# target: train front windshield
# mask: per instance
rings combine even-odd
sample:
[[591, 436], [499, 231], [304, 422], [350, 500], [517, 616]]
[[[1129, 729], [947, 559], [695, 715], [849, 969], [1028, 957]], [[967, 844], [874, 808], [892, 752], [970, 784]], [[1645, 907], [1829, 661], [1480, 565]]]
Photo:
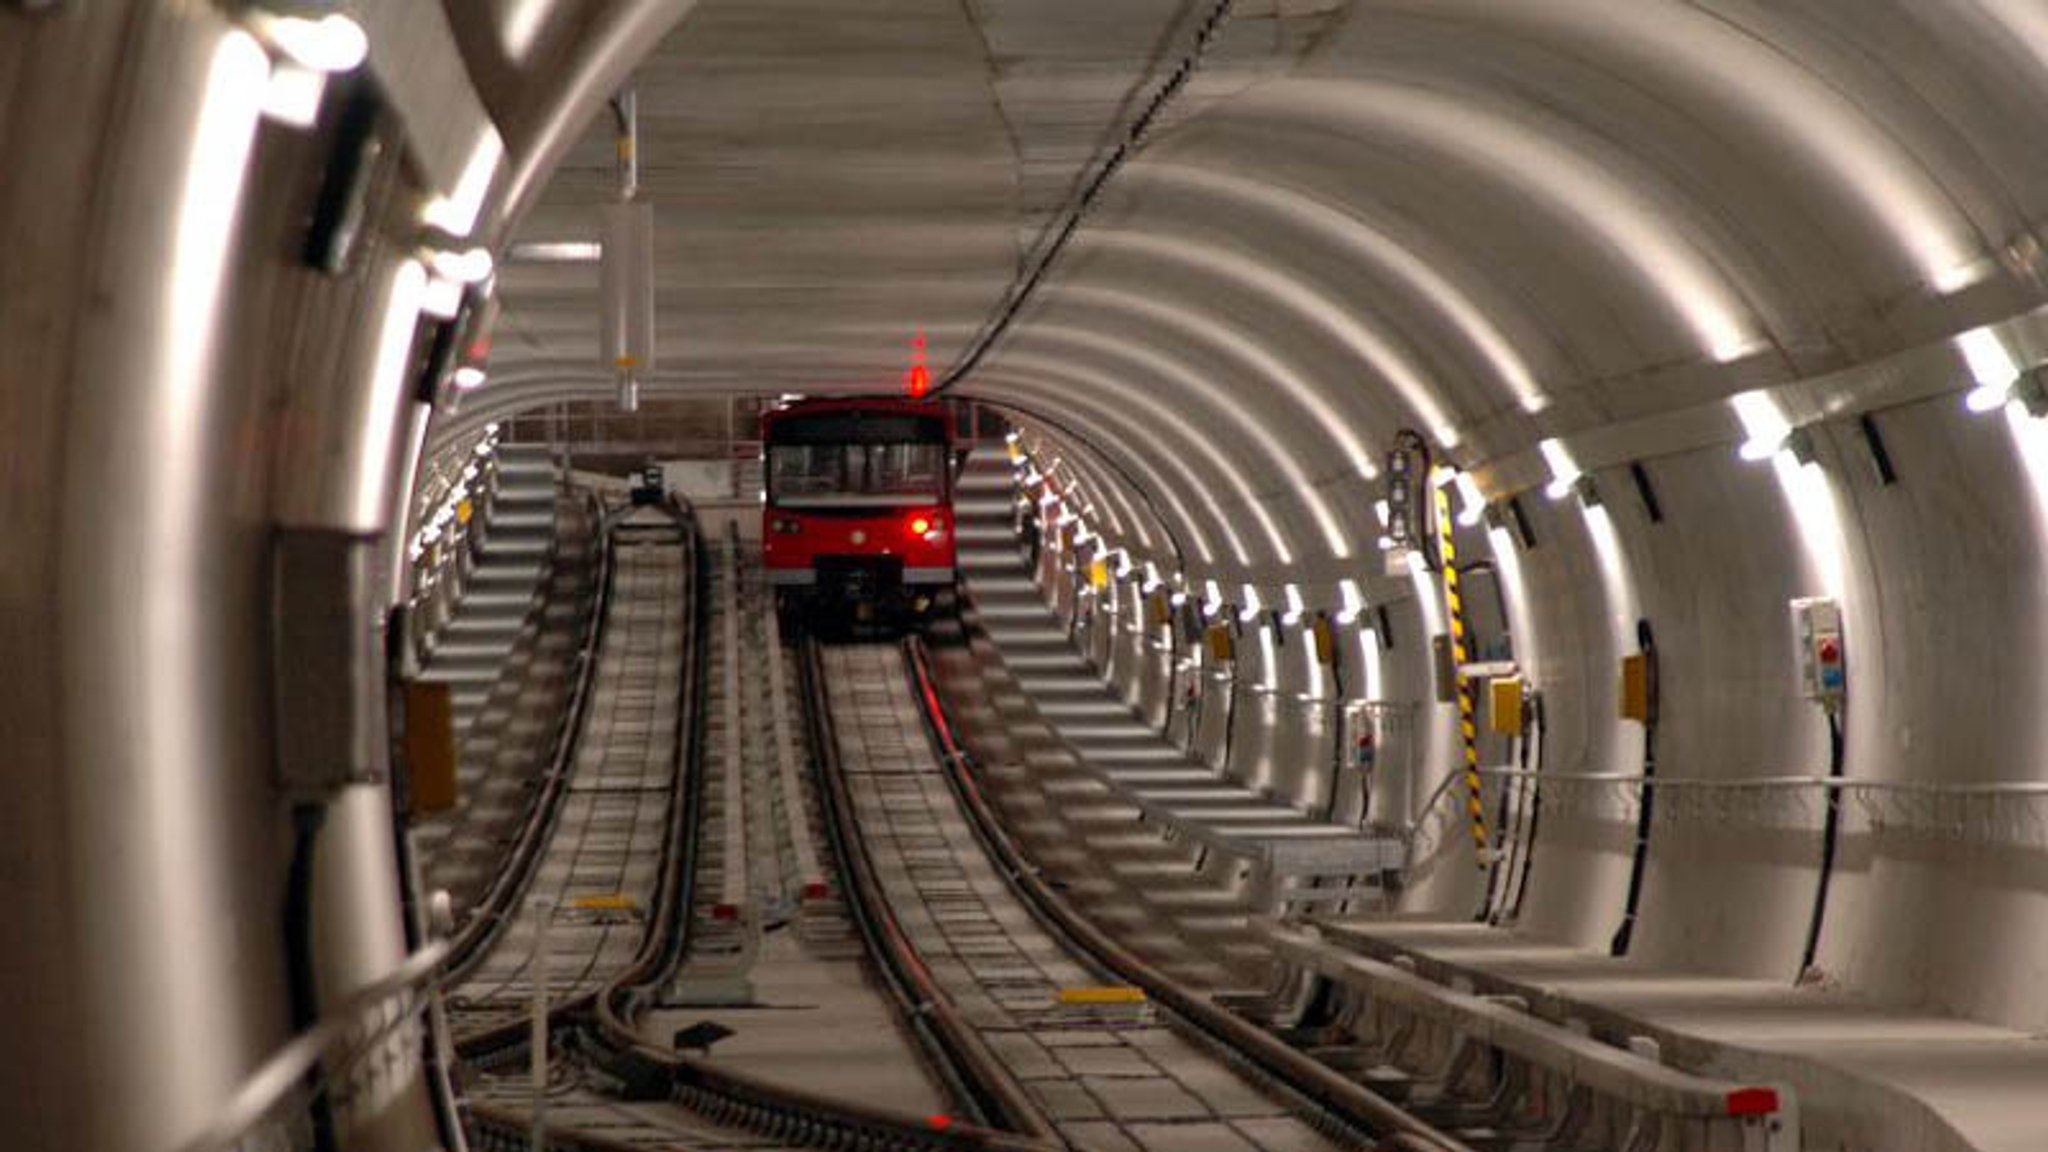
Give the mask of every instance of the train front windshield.
[[893, 504], [944, 499], [947, 463], [943, 427], [928, 419], [906, 417], [853, 419], [834, 417], [784, 421], [774, 429], [767, 447], [769, 502], [783, 506], [815, 504]]

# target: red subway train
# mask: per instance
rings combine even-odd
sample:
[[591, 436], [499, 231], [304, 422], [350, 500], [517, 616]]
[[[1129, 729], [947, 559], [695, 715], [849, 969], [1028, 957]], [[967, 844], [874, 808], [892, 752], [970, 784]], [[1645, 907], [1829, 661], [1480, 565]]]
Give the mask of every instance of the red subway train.
[[951, 406], [938, 401], [864, 397], [804, 400], [767, 410], [762, 418], [765, 494], [762, 538], [765, 573], [785, 604], [816, 619], [827, 613], [849, 624], [885, 623], [923, 616], [952, 603], [956, 572], [953, 503], [955, 424]]

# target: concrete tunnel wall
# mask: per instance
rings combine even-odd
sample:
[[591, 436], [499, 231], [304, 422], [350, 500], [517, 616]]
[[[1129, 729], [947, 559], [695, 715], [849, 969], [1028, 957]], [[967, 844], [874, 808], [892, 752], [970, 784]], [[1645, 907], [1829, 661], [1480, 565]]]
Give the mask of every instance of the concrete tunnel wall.
[[[1520, 549], [1508, 533], [1460, 528], [1458, 553], [1516, 567], [1515, 650], [1547, 701], [1546, 769], [1624, 774], [1641, 770], [1643, 731], [1615, 714], [1618, 665], [1640, 616], [1656, 630], [1664, 692], [1656, 765], [1666, 775], [1722, 781], [1826, 771], [1823, 714], [1797, 696], [1787, 600], [1831, 593], [1844, 602], [1851, 666], [1845, 769], [1850, 779], [1945, 784], [2043, 780], [2035, 592], [2042, 584], [2041, 426], [2017, 408], [1975, 416], [1960, 401], [1979, 375], [1957, 338], [1987, 323], [2019, 368], [2039, 363], [2034, 229], [2047, 204], [2039, 161], [2008, 146], [2043, 78], [2039, 20], [2011, 4], [1893, 5], [1699, 6], [1682, 13], [1572, 3], [1536, 6], [1365, 4], [1310, 69], [1183, 125], [1135, 163], [1039, 303], [969, 391], [1021, 404], [1029, 442], [1072, 451], [1074, 439], [1030, 416], [1058, 410], [1132, 465], [1096, 484], [1144, 483], [1180, 534], [1211, 537], [1215, 562], [1179, 564], [1112, 532], [1110, 543], [1237, 604], [1248, 581], [1270, 607], [1295, 582], [1313, 607], [1338, 610], [1337, 580], [1354, 579], [1393, 613], [1385, 697], [1427, 702], [1433, 584], [1379, 578], [1369, 509], [1376, 492], [1339, 435], [1383, 448], [1395, 422], [1435, 431], [1416, 384], [1491, 501], [1517, 495], [1537, 545]], [[2030, 1030], [2048, 1018], [2040, 983], [2040, 845], [1958, 843], [1937, 825], [1848, 803], [1817, 964], [1827, 979], [1888, 1004], [1937, 1008]], [[1821, 806], [1811, 795], [1740, 825], [1656, 821], [1631, 954], [1653, 965], [1781, 980], [1796, 977], [1817, 887]], [[1600, 799], [1545, 815], [1519, 923], [1537, 936], [1605, 951], [1622, 917], [1635, 829], [1629, 808]], [[1297, 717], [1267, 721], [1241, 710], [1234, 766], [1305, 808], [1317, 799], [1319, 736]], [[1745, 461], [1730, 396], [1759, 387], [1815, 441], [1815, 463]], [[1405, 904], [1412, 910], [1468, 916], [1477, 897], [1468, 843], [1444, 837]], [[1547, 501], [1537, 440], [1549, 435], [1577, 449], [1603, 502]], [[1426, 789], [1457, 766], [1453, 718], [1426, 706], [1417, 758]], [[1880, 483], [1857, 420], [1867, 412], [1888, 449], [1898, 482]], [[1153, 348], [1111, 354], [1075, 329], [1110, 330]], [[1714, 60], [1755, 69], [1745, 94], [1708, 75]], [[1652, 524], [1627, 465], [1640, 463], [1662, 509]], [[1276, 668], [1281, 695], [1302, 690], [1290, 644]], [[1421, 254], [1443, 282], [1427, 284], [1387, 251]], [[1247, 627], [1240, 675], [1269, 680]], [[1255, 556], [1234, 564], [1221, 516]], [[1340, 525], [1342, 556], [1318, 535], [1328, 519]], [[1417, 80], [1402, 53], [1445, 70]], [[1193, 431], [1150, 418], [1166, 405]]]
[[[1524, 494], [1536, 547], [1516, 550], [1516, 652], [1547, 697], [1549, 769], [1625, 773], [1641, 767], [1642, 728], [1615, 716], [1619, 656], [1634, 649], [1633, 620], [1650, 620], [1659, 646], [1664, 704], [1658, 740], [1659, 771], [1670, 776], [1724, 780], [1824, 772], [1828, 746], [1821, 711], [1798, 697], [1786, 601], [1828, 591], [1827, 566], [1840, 566], [1853, 664], [1846, 771], [1850, 778], [1930, 782], [2038, 780], [2041, 681], [2029, 657], [2040, 625], [2026, 621], [2030, 593], [2041, 586], [2043, 503], [2020, 444], [2039, 446], [2044, 431], [2024, 415], [1971, 415], [1951, 391], [1874, 414], [1898, 480], [1880, 483], [1856, 424], [1820, 428], [1817, 463], [1796, 470], [1824, 478], [1842, 524], [1839, 548], [1802, 529], [1772, 464], [1740, 460], [1731, 441], [1642, 460], [1663, 520], [1653, 524], [1626, 467], [1592, 471], [1604, 499], [1596, 511]], [[1878, 1000], [2034, 1028], [2043, 1011], [2032, 948], [2044, 909], [2036, 856], [2021, 848], [1950, 843], [1927, 828], [1876, 827], [1849, 804], [1817, 963], [1832, 981]], [[1758, 826], [1655, 824], [1632, 956], [1673, 969], [1783, 979], [1795, 978], [1817, 883], [1820, 805], [1808, 796]], [[1538, 936], [1604, 951], [1621, 918], [1635, 828], [1631, 815], [1596, 809], [1546, 813], [1520, 924]], [[1247, 778], [1308, 809], [1319, 805], [1328, 737], [1309, 716], [1274, 703], [1306, 689], [1295, 633], [1269, 674], [1250, 625], [1239, 642], [1239, 676], [1279, 688], [1240, 707], [1232, 764]], [[1424, 612], [1415, 588], [1360, 575], [1394, 611], [1396, 647], [1382, 656], [1387, 699], [1428, 700], [1431, 671], [1415, 650], [1442, 606]], [[1461, 917], [1476, 898], [1463, 839], [1445, 837], [1405, 907]], [[1429, 708], [1419, 755], [1426, 786], [1456, 768], [1453, 715]], [[1145, 699], [1161, 665], [1126, 660], [1115, 667], [1128, 699]], [[1460, 529], [1459, 554], [1501, 556], [1508, 533]], [[1362, 697], [1366, 680], [1351, 627], [1340, 642], [1349, 694]], [[1224, 762], [1213, 687], [1203, 743], [1213, 762]], [[1057, 454], [1059, 436], [1033, 428], [1024, 442]], [[1334, 589], [1316, 589], [1308, 604], [1337, 609]], [[1160, 560], [1132, 547], [1135, 567]], [[1283, 603], [1281, 589], [1267, 586], [1264, 603]]]
[[[0, 11], [0, 142], [14, 159], [0, 185], [0, 421], [8, 466], [0, 476], [0, 629], [17, 676], [0, 703], [7, 748], [0, 784], [0, 867], [21, 905], [0, 960], [0, 999], [13, 1039], [0, 1063], [0, 1127], [17, 1146], [131, 1151], [182, 1148], [206, 1130], [295, 1029], [280, 916], [294, 843], [279, 772], [333, 755], [286, 739], [277, 695], [273, 569], [280, 530], [358, 533], [388, 558], [425, 412], [412, 393], [426, 325], [416, 324], [422, 206], [465, 161], [439, 146], [485, 127], [440, 6], [363, 7], [373, 42], [403, 41], [416, 72], [363, 79], [383, 104], [362, 173], [365, 223], [346, 271], [322, 276], [301, 259], [312, 205], [335, 158], [339, 110], [354, 89], [330, 86], [326, 117], [308, 131], [258, 119], [272, 55], [233, 14], [207, 3], [112, 2]], [[389, 789], [367, 781], [334, 789], [315, 851], [312, 945], [320, 1011], [390, 973], [407, 949]], [[681, 14], [679, 4], [619, 4], [597, 19], [555, 22], [549, 56], [563, 76], [491, 94], [500, 107], [582, 121], [622, 62], [605, 30]], [[377, 1074], [353, 1084], [338, 1117], [352, 1147], [420, 1148], [436, 1140], [414, 1037], [401, 1032]], [[507, 173], [537, 161], [544, 135], [524, 136], [511, 115]], [[388, 588], [364, 616], [380, 633]], [[382, 695], [359, 718], [382, 730]]]
[[[1430, 701], [1428, 643], [1444, 612], [1432, 581], [1377, 574], [1371, 474], [1396, 427], [1420, 427], [1495, 500], [1518, 497], [1537, 543], [1462, 528], [1458, 552], [1514, 570], [1507, 606], [1518, 656], [1548, 701], [1546, 768], [1627, 774], [1641, 765], [1641, 731], [1614, 716], [1616, 664], [1640, 615], [1657, 629], [1665, 692], [1659, 771], [1717, 780], [1822, 769], [1826, 735], [1816, 710], [1793, 697], [1785, 600], [1835, 590], [1845, 602], [1851, 669], [1846, 774], [1861, 781], [2045, 781], [2039, 600], [2048, 536], [2048, 433], [2017, 404], [1971, 416], [1959, 399], [1976, 374], [1956, 339], [1990, 325], [2018, 369], [2042, 364], [2048, 157], [2032, 148], [2048, 98], [2048, 21], [2026, 0], [1499, 4], [1489, 0], [1361, 0], [1295, 74], [1210, 103], [1125, 168], [1045, 290], [963, 392], [1015, 408], [1035, 450], [1072, 453], [1117, 546], [1233, 603], [1250, 582], [1270, 607], [1297, 584], [1311, 609], [1343, 609], [1342, 580], [1389, 613], [1391, 646], [1343, 631], [1347, 689], [1388, 699], [1419, 703], [1406, 795], [1422, 796], [1459, 763], [1453, 712]], [[49, 1141], [79, 1148], [171, 1146], [191, 1131], [281, 1034], [279, 974], [242, 928], [204, 910], [276, 903], [283, 829], [270, 795], [262, 588], [266, 529], [282, 522], [393, 532], [415, 411], [368, 393], [384, 299], [412, 248], [415, 202], [459, 178], [468, 142], [432, 111], [480, 106], [504, 133], [508, 170], [482, 204], [483, 239], [497, 246], [600, 99], [687, 3], [616, 4], [580, 22], [553, 17], [541, 51], [522, 62], [500, 52], [489, 5], [369, 5], [378, 36], [435, 23], [452, 52], [437, 75], [476, 77], [465, 101], [415, 100], [378, 170], [388, 207], [353, 279], [313, 289], [292, 265], [290, 236], [327, 140], [261, 129], [218, 312], [187, 328], [229, 350], [199, 378], [160, 372], [151, 354], [184, 355], [156, 300], [176, 221], [138, 199], [174, 185], [180, 157], [152, 129], [194, 111], [156, 93], [202, 91], [204, 46], [228, 26], [213, 5], [103, 4], [0, 16], [10, 150], [40, 157], [0, 189], [11, 371], [0, 394], [17, 451], [5, 485], [7, 623], [23, 665], [60, 670], [4, 704], [24, 757], [7, 777], [12, 872], [56, 898], [25, 921], [9, 981], [39, 1059], [8, 1064], [0, 1120], [60, 1124], [34, 1107], [57, 1082], [135, 1082], [184, 1054], [174, 1005], [233, 1001], [248, 1015], [162, 1100], [138, 1089], [130, 1109], [75, 1115]], [[1958, 844], [1925, 827], [1874, 826], [1850, 804], [1818, 965], [1849, 990], [2036, 1030], [2048, 1021], [2041, 844]], [[1634, 953], [1652, 964], [1792, 977], [1817, 880], [1812, 806], [1762, 828], [1655, 827]], [[1620, 918], [1633, 828], [1600, 808], [1544, 818], [1520, 923], [1539, 936], [1604, 949]], [[1280, 701], [1308, 689], [1296, 633], [1267, 670], [1253, 632], [1244, 673], [1272, 684], [1273, 720], [1248, 707], [1232, 760], [1295, 803], [1319, 802], [1327, 734]], [[221, 841], [161, 872], [96, 850], [201, 804], [232, 813]], [[1760, 387], [1815, 440], [1815, 463], [1744, 463], [1728, 398]], [[1456, 825], [1439, 837], [1406, 901], [1412, 910], [1469, 915], [1482, 881]], [[137, 535], [93, 532], [109, 455], [140, 469], [179, 460], [191, 485], [129, 510]], [[392, 963], [396, 893], [356, 883], [360, 914], [339, 987]], [[479, 413], [611, 387], [509, 360]], [[1598, 511], [1542, 497], [1544, 438], [1576, 450], [1604, 499]], [[138, 892], [188, 884], [198, 920], [121, 919]], [[138, 972], [81, 957], [212, 955], [221, 965]], [[170, 564], [193, 597], [135, 598], [122, 582]], [[1884, 435], [1899, 479], [1878, 482], [1855, 418], [1867, 413]], [[1627, 471], [1646, 470], [1665, 515], [1651, 524]], [[138, 743], [173, 714], [186, 744]], [[94, 668], [144, 667], [111, 694]], [[78, 1033], [88, 1003], [112, 1022]]]

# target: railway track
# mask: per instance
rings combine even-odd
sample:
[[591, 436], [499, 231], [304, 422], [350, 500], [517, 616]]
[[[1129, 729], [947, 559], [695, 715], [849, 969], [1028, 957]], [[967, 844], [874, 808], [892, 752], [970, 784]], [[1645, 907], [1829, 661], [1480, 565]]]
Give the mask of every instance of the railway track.
[[[458, 1043], [527, 1018], [543, 979], [551, 1005], [590, 999], [617, 972], [629, 966], [640, 948], [650, 900], [658, 887], [661, 848], [674, 797], [687, 588], [685, 534], [675, 524], [635, 515], [612, 529], [611, 589], [580, 732], [545, 850], [527, 882], [523, 909], [501, 922], [490, 947], [447, 998], [448, 1017]], [[546, 957], [535, 945], [546, 923]]]
[[[583, 1150], [844, 1148], [871, 1150], [1318, 1152], [1376, 1146], [1355, 1124], [1199, 1041], [1158, 996], [1140, 996], [1103, 960], [1039, 917], [939, 754], [904, 650], [892, 644], [798, 647], [791, 676], [768, 597], [735, 541], [700, 550], [687, 526], [624, 521], [613, 530], [611, 589], [575, 758], [525, 892], [552, 905], [545, 965], [535, 957], [536, 915], [500, 916], [497, 935], [449, 999], [464, 1059], [468, 1129], [473, 1149], [527, 1149], [538, 1108], [550, 1148]], [[848, 975], [868, 990], [863, 1026], [793, 1001], [789, 989], [848, 983]], [[542, 970], [551, 1001], [549, 1080], [536, 1096], [526, 1021]], [[1404, 1141], [1385, 1147], [1456, 1147]]]
[[[771, 605], [731, 542], [695, 576], [697, 614], [680, 610], [667, 591], [650, 612], [638, 554], [624, 531], [614, 534], [614, 572], [602, 651], [644, 655], [636, 625], [662, 628], [661, 663], [601, 660], [589, 689], [583, 745], [528, 890], [574, 904], [614, 879], [612, 848], [632, 851], [631, 893], [594, 893], [609, 922], [599, 931], [550, 932], [551, 1058], [545, 1093], [534, 1096], [525, 1018], [533, 989], [533, 936], [510, 919], [450, 1004], [468, 1067], [468, 1130], [474, 1149], [529, 1149], [536, 1102], [544, 1115], [548, 1147], [597, 1151], [656, 1148], [702, 1150], [804, 1148], [1042, 1150], [1043, 1146], [953, 1119], [951, 1102], [910, 1045], [883, 1055], [910, 1070], [921, 1109], [892, 1108], [869, 1097], [835, 1098], [778, 1081], [770, 1072], [790, 1054], [722, 1050], [714, 1060], [677, 1053], [672, 1030], [713, 1010], [745, 1040], [751, 1011], [781, 1017], [789, 1005], [754, 1003], [752, 990], [816, 965], [859, 966], [861, 959], [818, 858], [820, 808], [805, 785]], [[653, 695], [688, 701], [690, 715], [676, 729], [684, 744], [622, 740], [607, 726]], [[576, 799], [592, 780], [607, 794], [639, 797], [628, 827], [595, 825]], [[681, 791], [652, 787], [664, 746], [671, 765], [688, 749]], [[769, 946], [732, 947], [733, 927], [776, 933]], [[872, 1033], [896, 1030], [886, 1003], [875, 998]], [[613, 753], [640, 767], [640, 778], [605, 764]], [[666, 587], [685, 589], [683, 574], [664, 560]], [[776, 956], [799, 938], [817, 957]], [[706, 997], [705, 962], [725, 966]], [[650, 840], [665, 819], [669, 838], [658, 850]], [[821, 1051], [815, 1031], [799, 1039], [814, 1056]], [[632, 722], [629, 738], [652, 727]]]
[[[758, 564], [734, 533], [722, 543], [704, 581], [710, 609], [704, 636], [707, 657], [699, 819], [705, 832], [696, 859], [692, 917], [683, 962], [666, 999], [677, 1003], [745, 1005], [754, 999], [754, 971], [805, 959], [850, 959], [861, 951], [819, 855], [826, 836], [802, 765], [808, 760], [799, 716], [795, 712], [772, 590], [766, 586]], [[781, 947], [774, 934], [793, 929], [803, 948]]]
[[924, 704], [912, 686], [902, 649], [892, 643], [825, 648], [815, 655], [837, 745], [837, 756], [865, 847], [895, 916], [940, 989], [984, 1040], [1007, 1075], [1022, 1085], [1059, 1142], [1078, 1149], [1331, 1150], [1363, 1144], [1354, 1136], [1332, 1138], [1297, 1116], [1294, 1107], [1176, 1032], [1150, 999], [1039, 923], [998, 862], [984, 847], [925, 732]]

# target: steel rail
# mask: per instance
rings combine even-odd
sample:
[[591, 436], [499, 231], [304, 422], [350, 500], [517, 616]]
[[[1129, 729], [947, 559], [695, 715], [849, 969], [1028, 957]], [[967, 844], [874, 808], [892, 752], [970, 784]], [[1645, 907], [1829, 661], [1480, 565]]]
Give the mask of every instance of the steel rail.
[[974, 757], [960, 744], [932, 677], [928, 652], [919, 638], [904, 641], [905, 671], [952, 788], [970, 818], [968, 822], [1026, 904], [1051, 930], [1071, 943], [1078, 952], [1145, 993], [1148, 998], [1227, 1058], [1235, 1057], [1307, 1105], [1345, 1141], [1367, 1137], [1383, 1148], [1433, 1152], [1474, 1152], [1468, 1146], [1180, 983], [1103, 932], [1047, 882], [1004, 828], [973, 774]]
[[[653, 921], [635, 963], [612, 979], [599, 993], [559, 1006], [550, 1018], [587, 1040], [589, 1060], [633, 1094], [661, 1096], [713, 1122], [804, 1145], [888, 1152], [1052, 1152], [1063, 1145], [968, 1124], [921, 1117], [834, 1099], [725, 1068], [643, 1040], [634, 1025], [656, 989], [670, 978], [687, 950], [696, 858], [702, 839], [699, 827], [709, 646], [703, 643], [710, 603], [702, 594], [703, 537], [693, 529], [689, 538], [697, 555], [690, 590], [692, 629], [679, 724], [684, 725], [676, 769], [679, 783]], [[530, 1135], [526, 1119], [486, 1105], [470, 1109], [469, 1121], [481, 1149], [525, 1148]], [[474, 1062], [496, 1062], [521, 1050], [528, 1041], [527, 1026], [515, 1022], [474, 1036], [463, 1050]], [[583, 1134], [549, 1132], [548, 1146], [573, 1152], [613, 1152], [621, 1146]]]
[[569, 706], [554, 742], [554, 752], [511, 852], [476, 910], [452, 938], [447, 985], [458, 985], [490, 951], [523, 902], [545, 846], [550, 840], [568, 791], [568, 780], [579, 749], [598, 655], [605, 633], [605, 608], [612, 594], [615, 575], [610, 515], [601, 511], [594, 528], [599, 550], [599, 570], [589, 626], [575, 660], [576, 670]]
[[[594, 1001], [593, 1032], [611, 1072], [627, 1083], [666, 1084], [672, 1100], [718, 1123], [746, 1128], [770, 1137], [819, 1146], [871, 1149], [875, 1152], [1050, 1152], [1061, 1145], [970, 1124], [945, 1122], [841, 1100], [742, 1073], [644, 1041], [632, 1025], [652, 989], [668, 979], [687, 949], [695, 854], [700, 850], [699, 811], [679, 812], [677, 831], [689, 845], [671, 855], [663, 900], [641, 962], [615, 979]], [[708, 686], [708, 646], [699, 642], [708, 623], [708, 598], [693, 596], [697, 606], [689, 700], [691, 762], [701, 788], [703, 733]], [[984, 1056], [988, 1067], [995, 1067], [993, 1056]]]
[[828, 833], [862, 933], [884, 968], [913, 1028], [951, 1071], [950, 1078], [974, 1091], [981, 1112], [1042, 1144], [1062, 1144], [1052, 1123], [943, 991], [893, 913], [857, 824], [854, 805], [839, 759], [837, 734], [825, 690], [818, 641], [805, 636], [798, 661], [800, 683]]

